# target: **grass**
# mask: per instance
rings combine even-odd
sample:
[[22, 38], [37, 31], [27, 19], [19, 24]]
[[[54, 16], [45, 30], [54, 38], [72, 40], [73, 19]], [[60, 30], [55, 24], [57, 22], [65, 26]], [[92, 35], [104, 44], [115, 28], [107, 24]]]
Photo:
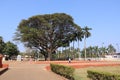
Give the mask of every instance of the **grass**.
[[84, 68], [76, 69], [75, 72], [75, 80], [89, 80], [91, 79], [87, 78], [87, 70], [94, 70], [107, 72], [116, 74], [120, 74], [120, 66], [107, 66], [105, 67], [92, 67]]

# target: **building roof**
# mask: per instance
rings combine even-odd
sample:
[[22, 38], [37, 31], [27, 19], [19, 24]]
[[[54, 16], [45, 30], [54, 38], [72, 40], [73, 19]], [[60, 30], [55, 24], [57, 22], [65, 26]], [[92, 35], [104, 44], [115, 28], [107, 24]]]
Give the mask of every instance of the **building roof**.
[[115, 53], [115, 55], [120, 55], [120, 53]]

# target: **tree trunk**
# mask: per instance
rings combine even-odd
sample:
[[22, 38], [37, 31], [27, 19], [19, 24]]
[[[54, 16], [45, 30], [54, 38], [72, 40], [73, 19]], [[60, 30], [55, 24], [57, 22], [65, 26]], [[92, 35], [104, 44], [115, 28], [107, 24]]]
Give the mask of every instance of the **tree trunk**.
[[84, 39], [84, 49], [85, 51], [84, 60], [86, 60], [86, 36]]
[[80, 45], [79, 41], [78, 39], [78, 49], [79, 61], [81, 57], [80, 48], [80, 46], [79, 43]]
[[47, 57], [45, 56], [44, 55], [45, 61], [47, 61]]
[[47, 60], [50, 61], [51, 61], [51, 55], [52, 53], [50, 49], [48, 51], [48, 56]]
[[75, 58], [74, 55], [74, 40], [73, 43], [73, 53], [72, 58], [74, 59]]
[[43, 54], [45, 61], [47, 61], [48, 56], [45, 54]]

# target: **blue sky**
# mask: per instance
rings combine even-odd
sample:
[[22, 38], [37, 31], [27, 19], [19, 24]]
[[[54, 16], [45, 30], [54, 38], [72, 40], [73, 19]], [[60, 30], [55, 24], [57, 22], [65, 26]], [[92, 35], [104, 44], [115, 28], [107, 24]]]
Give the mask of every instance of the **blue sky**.
[[[91, 27], [92, 28], [91, 32], [92, 36], [91, 37], [87, 39], [87, 46], [92, 46], [99, 45], [97, 46], [101, 47], [103, 42], [105, 44], [102, 46], [108, 46], [106, 45], [113, 44], [116, 48], [118, 52], [118, 48], [116, 45], [117, 43], [120, 47], [120, 38], [119, 34], [120, 30], [120, 0], [1, 0], [0, 3], [0, 36], [2, 36], [5, 42], [9, 41], [13, 41], [14, 34], [16, 31], [17, 27], [22, 19], [26, 19], [32, 16], [42, 14], [62, 13], [65, 13], [70, 15], [74, 18], [74, 22], [80, 26], [82, 27], [87, 26]], [[17, 43], [19, 50], [23, 52], [25, 50], [22, 44], [18, 43], [20, 44]], [[81, 49], [83, 46], [83, 42], [81, 42]]]

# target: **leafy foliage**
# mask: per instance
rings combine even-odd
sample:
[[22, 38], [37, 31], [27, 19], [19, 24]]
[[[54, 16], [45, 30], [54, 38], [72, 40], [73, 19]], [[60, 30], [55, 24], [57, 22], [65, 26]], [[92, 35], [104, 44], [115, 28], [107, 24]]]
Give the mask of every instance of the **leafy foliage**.
[[19, 51], [17, 47], [18, 46], [13, 43], [9, 41], [5, 43], [2, 37], [0, 35], [0, 53], [4, 55], [9, 55], [9, 57], [16, 55], [18, 55]]
[[105, 72], [96, 71], [88, 70], [87, 73], [88, 73], [88, 77], [92, 79], [93, 80], [120, 80], [120, 75], [116, 74], [113, 74]]
[[74, 73], [75, 69], [74, 68], [62, 65], [52, 64], [50, 64], [51, 68], [52, 71], [65, 77], [69, 79], [70, 80], [74, 80]]
[[81, 30], [83, 30], [83, 34], [85, 38], [87, 38], [91, 36], [91, 32], [90, 34], [89, 30], [93, 30], [87, 26], [86, 26]]
[[[114, 55], [116, 52], [116, 51], [115, 47], [111, 44], [106, 47], [102, 47], [94, 46], [90, 46], [87, 48], [86, 49], [86, 57], [90, 57], [88, 58], [92, 57], [90, 58], [101, 57], [105, 57], [105, 55], [112, 55], [110, 54]], [[84, 57], [84, 48], [82, 51], [82, 57]]]
[[14, 55], [18, 55], [19, 52], [17, 46], [13, 43], [9, 41], [5, 44], [4, 50], [3, 48], [3, 54], [5, 55], [9, 55], [9, 57], [13, 56]]
[[109, 54], [113, 54], [117, 51], [116, 50], [112, 44], [110, 44], [107, 49]]
[[19, 40], [24, 43], [27, 47], [34, 48], [38, 49], [40, 53], [44, 55], [45, 59], [47, 58], [51, 59], [51, 54], [54, 54], [57, 48], [64, 46], [65, 48], [65, 46], [69, 46], [69, 43], [76, 39], [78, 36], [77, 34], [79, 33], [79, 39], [81, 36], [81, 28], [73, 22], [73, 18], [70, 16], [64, 13], [56, 13], [54, 14], [38, 15], [31, 17], [27, 20], [22, 20], [18, 27], [16, 34], [15, 40]]

